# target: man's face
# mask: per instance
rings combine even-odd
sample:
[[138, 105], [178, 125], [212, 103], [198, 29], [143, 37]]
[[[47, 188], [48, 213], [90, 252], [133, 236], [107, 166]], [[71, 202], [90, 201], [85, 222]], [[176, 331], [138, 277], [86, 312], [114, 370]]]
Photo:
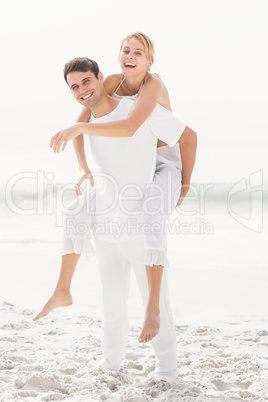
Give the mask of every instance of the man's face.
[[104, 88], [102, 83], [103, 79], [102, 73], [99, 73], [99, 79], [96, 78], [94, 74], [90, 71], [84, 72], [75, 71], [67, 74], [67, 81], [73, 95], [78, 102], [84, 106], [90, 108], [94, 107], [99, 100], [102, 94], [103, 94]]

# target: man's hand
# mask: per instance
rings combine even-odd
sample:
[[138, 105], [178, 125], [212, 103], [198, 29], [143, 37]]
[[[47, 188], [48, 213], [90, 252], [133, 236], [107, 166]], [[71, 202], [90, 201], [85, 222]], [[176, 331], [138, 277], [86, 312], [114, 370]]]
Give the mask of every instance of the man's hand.
[[185, 185], [186, 184], [182, 185], [182, 187], [179, 200], [178, 201], [176, 207], [180, 206], [183, 201], [185, 198], [189, 190], [190, 186], [189, 184]]
[[[60, 131], [50, 139], [50, 147], [53, 148], [53, 151], [59, 153], [61, 149], [62, 151], [66, 148], [68, 142], [73, 139], [77, 137], [78, 135], [82, 134], [79, 129], [79, 124], [75, 125]], [[62, 149], [61, 148], [62, 145]]]
[[83, 174], [82, 175], [79, 179], [76, 185], [75, 184], [75, 189], [77, 196], [82, 195], [82, 192], [80, 187], [85, 180], [88, 179], [90, 180], [90, 183], [93, 188], [94, 184], [94, 179], [92, 174], [90, 170], [90, 169], [83, 170], [83, 169], [81, 170]]

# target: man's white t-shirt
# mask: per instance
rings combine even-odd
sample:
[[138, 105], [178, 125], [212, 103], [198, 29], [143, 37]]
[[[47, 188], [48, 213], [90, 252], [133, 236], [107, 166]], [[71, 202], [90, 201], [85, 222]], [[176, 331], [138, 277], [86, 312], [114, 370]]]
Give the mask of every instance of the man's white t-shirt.
[[[98, 171], [93, 174], [95, 179], [96, 195], [95, 235], [98, 239], [112, 242], [130, 240], [140, 235], [138, 228], [142, 212], [143, 198], [146, 186], [152, 182], [156, 164], [156, 158], [157, 140], [160, 139], [172, 147], [177, 143], [186, 126], [182, 122], [175, 118], [171, 112], [161, 106], [157, 105], [153, 112], [132, 137], [113, 137], [89, 136], [90, 148]], [[99, 118], [91, 117], [90, 122], [95, 123], [104, 123], [123, 119], [127, 117], [133, 104], [133, 100], [122, 99], [112, 112]]]

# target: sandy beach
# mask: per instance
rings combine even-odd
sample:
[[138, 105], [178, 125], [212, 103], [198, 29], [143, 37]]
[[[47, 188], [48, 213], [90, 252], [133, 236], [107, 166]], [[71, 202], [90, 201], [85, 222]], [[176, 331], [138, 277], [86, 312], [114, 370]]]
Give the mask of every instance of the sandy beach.
[[31, 323], [32, 310], [18, 309], [3, 301], [0, 308], [3, 319], [1, 326], [1, 401], [59, 401], [63, 400], [74, 401], [123, 401], [136, 402], [160, 400], [165, 401], [267, 401], [267, 377], [264, 372], [267, 367], [267, 349], [268, 331], [246, 331], [232, 335], [228, 332], [211, 327], [176, 326], [179, 354], [178, 365], [180, 373], [177, 381], [171, 384], [152, 384], [150, 373], [154, 366], [154, 358], [150, 345], [139, 345], [137, 341], [138, 329], [135, 325], [131, 325], [128, 345], [122, 367], [119, 373], [104, 370], [98, 367], [97, 363], [101, 353], [101, 321], [84, 315], [72, 316], [59, 312], [37, 324]]

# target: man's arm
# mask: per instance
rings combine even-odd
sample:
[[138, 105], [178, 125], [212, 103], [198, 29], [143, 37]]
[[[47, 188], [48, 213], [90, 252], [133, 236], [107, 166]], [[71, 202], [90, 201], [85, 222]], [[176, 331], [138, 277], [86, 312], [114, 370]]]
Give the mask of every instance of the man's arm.
[[[79, 136], [73, 139], [73, 144], [76, 155], [78, 162], [80, 170], [85, 170], [85, 172], [88, 168], [85, 152], [84, 145], [84, 137], [83, 135], [79, 135]], [[84, 107], [81, 112], [77, 120], [77, 122], [85, 123], [89, 121], [91, 114], [91, 113], [90, 109]]]
[[[90, 181], [91, 186], [94, 186], [94, 180], [91, 172], [88, 166], [85, 152], [84, 143], [84, 136], [83, 134], [73, 139], [73, 144], [75, 152], [79, 166], [79, 168], [82, 174], [77, 183], [75, 186], [75, 190], [77, 195], [82, 195], [82, 192], [80, 187], [84, 180], [89, 179]], [[78, 118], [77, 122], [88, 122], [90, 118], [91, 114], [91, 110], [87, 108], [83, 108]]]
[[172, 113], [165, 109], [157, 106], [150, 118], [150, 127], [156, 138], [166, 143], [172, 147], [179, 141], [182, 161], [182, 189], [180, 198], [178, 202], [177, 206], [181, 204], [189, 189], [190, 185], [190, 181], [194, 165], [197, 145], [197, 137], [196, 133], [179, 120], [174, 117]]
[[197, 141], [197, 136], [195, 132], [186, 126], [186, 127], [178, 141], [180, 145], [180, 149], [182, 162], [182, 188], [181, 192], [180, 197], [176, 206], [178, 207], [183, 201], [189, 190], [191, 177], [195, 162], [196, 157]]

